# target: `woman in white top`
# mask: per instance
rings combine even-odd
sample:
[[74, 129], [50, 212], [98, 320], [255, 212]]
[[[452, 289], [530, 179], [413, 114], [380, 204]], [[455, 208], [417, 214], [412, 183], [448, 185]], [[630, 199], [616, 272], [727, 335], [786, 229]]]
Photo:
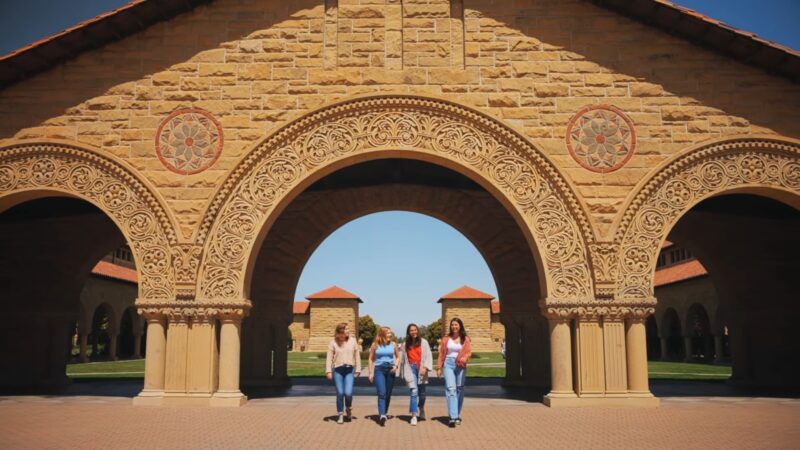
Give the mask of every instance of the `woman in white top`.
[[461, 319], [453, 318], [450, 322], [448, 335], [443, 337], [440, 346], [437, 370], [439, 378], [444, 374], [445, 381], [447, 405], [450, 419], [449, 426], [454, 427], [461, 424], [461, 411], [463, 404], [464, 395], [463, 391], [466, 377], [466, 368], [471, 355], [471, 343]]
[[336, 388], [336, 401], [338, 416], [337, 424], [344, 424], [345, 405], [348, 422], [352, 419], [352, 401], [354, 378], [359, 376], [361, 371], [361, 365], [360, 352], [355, 338], [350, 337], [350, 331], [347, 323], [341, 323], [336, 326], [334, 337], [329, 343], [326, 361], [326, 376], [328, 380], [333, 380]]

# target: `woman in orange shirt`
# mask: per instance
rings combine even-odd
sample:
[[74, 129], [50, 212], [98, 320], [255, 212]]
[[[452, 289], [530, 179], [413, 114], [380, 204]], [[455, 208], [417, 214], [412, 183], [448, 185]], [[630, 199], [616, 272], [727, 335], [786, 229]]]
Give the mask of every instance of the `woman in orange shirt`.
[[425, 417], [424, 407], [426, 398], [426, 386], [428, 382], [428, 374], [433, 368], [431, 349], [427, 340], [421, 337], [417, 325], [412, 323], [407, 326], [406, 336], [400, 360], [400, 367], [398, 371], [405, 381], [410, 390], [410, 410], [411, 416], [410, 425], [417, 425], [418, 418], [423, 421]]

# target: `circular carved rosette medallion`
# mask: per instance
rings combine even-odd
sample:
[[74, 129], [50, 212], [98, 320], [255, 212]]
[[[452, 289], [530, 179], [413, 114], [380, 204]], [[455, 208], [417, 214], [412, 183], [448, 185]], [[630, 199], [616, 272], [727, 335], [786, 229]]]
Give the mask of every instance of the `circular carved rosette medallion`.
[[163, 120], [156, 134], [156, 152], [159, 159], [166, 168], [176, 173], [186, 175], [202, 172], [212, 166], [221, 155], [223, 146], [223, 137], [222, 128], [218, 121], [208, 112], [194, 108], [188, 108], [175, 111]]
[[584, 108], [574, 115], [567, 126], [566, 139], [568, 150], [573, 159], [583, 167], [593, 172], [606, 173], [614, 171], [620, 168], [633, 156], [636, 144], [636, 137], [632, 121], [618, 108], [608, 105], [598, 105]]

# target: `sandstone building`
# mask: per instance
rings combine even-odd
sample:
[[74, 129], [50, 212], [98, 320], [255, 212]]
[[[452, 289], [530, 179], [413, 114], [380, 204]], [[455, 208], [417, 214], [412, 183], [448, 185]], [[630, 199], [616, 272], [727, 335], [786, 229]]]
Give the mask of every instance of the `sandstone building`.
[[699, 256], [714, 283], [729, 323], [734, 384], [796, 388], [800, 347], [793, 319], [800, 313], [798, 273], [800, 185], [800, 54], [663, 1], [522, 0], [514, 2], [471, 0], [213, 0], [141, 0], [0, 58], [0, 309], [13, 320], [0, 331], [0, 349], [22, 339], [31, 344], [23, 351], [6, 350], [0, 361], [3, 386], [52, 386], [63, 376], [67, 355], [60, 347], [80, 313], [80, 291], [96, 260], [127, 242], [139, 276], [136, 307], [147, 323], [146, 375], [137, 404], [242, 405], [241, 386], [284, 383], [294, 289], [303, 266], [317, 245], [340, 225], [375, 211], [406, 210], [438, 217], [463, 233], [480, 251], [495, 277], [508, 346], [506, 383], [548, 388], [547, 405], [658, 405], [648, 385], [646, 321], [659, 304], [653, 286], [660, 248], [667, 239]]
[[348, 323], [351, 335], [357, 338], [358, 332], [359, 304], [364, 302], [358, 296], [336, 286], [326, 289], [306, 297], [309, 302], [309, 328], [308, 351], [317, 352], [323, 352], [327, 351], [329, 343], [333, 336], [336, 326], [340, 323]]
[[443, 333], [447, 333], [450, 321], [454, 318], [460, 318], [469, 334], [473, 352], [486, 352], [499, 351], [499, 347], [493, 338], [492, 304], [493, 296], [465, 285], [453, 291], [442, 296], [438, 301], [442, 308]]

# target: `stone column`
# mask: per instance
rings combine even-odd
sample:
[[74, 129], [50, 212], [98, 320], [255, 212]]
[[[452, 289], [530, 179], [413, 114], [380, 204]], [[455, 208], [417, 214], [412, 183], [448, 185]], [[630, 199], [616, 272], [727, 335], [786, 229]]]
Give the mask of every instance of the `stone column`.
[[288, 385], [288, 328], [289, 324], [284, 321], [278, 321], [276, 328], [274, 330], [274, 348], [272, 374], [277, 384]]
[[704, 358], [703, 358], [705, 362], [710, 363], [714, 360], [713, 356], [714, 348], [714, 344], [713, 337], [709, 335], [703, 335], [704, 353]]
[[82, 332], [79, 335], [79, 360], [81, 363], [85, 363], [89, 361], [89, 358], [87, 353], [88, 349], [88, 333]]
[[562, 398], [575, 398], [576, 394], [573, 385], [572, 352], [571, 326], [569, 317], [552, 317], [548, 320], [550, 335], [551, 365], [551, 379], [552, 387], [550, 392], [544, 397], [544, 403], [548, 406]]
[[147, 322], [147, 353], [145, 363], [145, 373], [144, 388], [134, 400], [134, 405], [160, 405], [164, 393], [165, 377], [166, 335], [166, 318], [163, 314], [155, 312], [145, 313], [145, 318]]
[[638, 316], [627, 319], [626, 338], [627, 374], [628, 388], [628, 394], [633, 397], [652, 397], [649, 387], [647, 353], [647, 342], [645, 324], [645, 317]]
[[684, 350], [685, 354], [684, 361], [686, 362], [690, 362], [693, 360], [692, 357], [692, 338], [687, 336], [683, 336], [684, 344]]
[[115, 334], [109, 334], [109, 359], [113, 361], [118, 360], [117, 349], [118, 338], [118, 334], [114, 333]]
[[714, 336], [714, 346], [715, 352], [714, 363], [720, 364], [724, 362], [724, 337], [721, 332]]
[[660, 360], [663, 361], [668, 361], [669, 359], [669, 351], [668, 338], [664, 337], [660, 337], [660, 345], [661, 351]]
[[520, 330], [519, 326], [513, 319], [503, 316], [502, 321], [505, 329], [506, 343], [506, 355], [505, 359], [506, 373], [503, 383], [504, 386], [517, 386], [521, 384], [521, 353]]
[[134, 341], [133, 358], [135, 359], [139, 359], [142, 357], [141, 354], [141, 345], [142, 337], [144, 337], [140, 334], [138, 335], [134, 334]]
[[240, 356], [240, 336], [242, 315], [222, 315], [219, 320], [221, 325], [220, 332], [219, 377], [218, 391], [211, 397], [211, 406], [239, 406], [246, 402], [246, 398], [241, 392], [239, 388]]

